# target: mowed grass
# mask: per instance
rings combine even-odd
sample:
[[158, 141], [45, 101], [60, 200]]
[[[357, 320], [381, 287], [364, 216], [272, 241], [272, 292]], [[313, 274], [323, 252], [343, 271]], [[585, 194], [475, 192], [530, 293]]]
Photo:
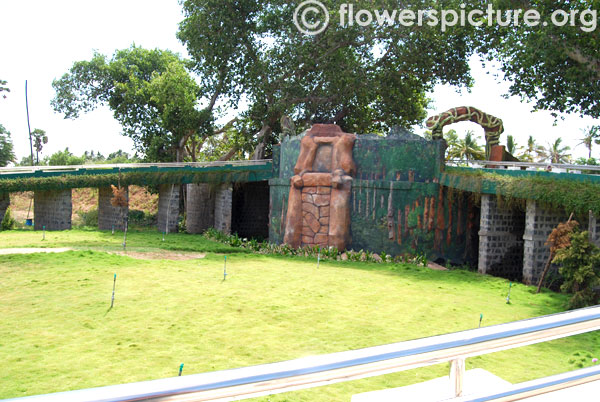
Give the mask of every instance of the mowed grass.
[[[408, 340], [477, 327], [482, 312], [484, 326], [563, 311], [568, 297], [547, 292], [536, 295], [534, 288], [516, 284], [511, 290], [511, 304], [505, 304], [508, 281], [464, 271], [439, 272], [408, 265], [322, 262], [318, 269], [315, 261], [304, 258], [271, 257], [247, 254], [227, 255], [227, 280], [223, 280], [223, 255], [213, 253], [221, 246], [197, 236], [178, 235], [195, 251], [207, 252], [206, 258], [183, 261], [135, 259], [102, 251], [79, 250], [58, 254], [0, 255], [0, 398], [6, 398], [177, 376], [179, 365], [184, 362], [184, 375], [272, 362]], [[513, 383], [579, 368], [598, 356], [599, 333], [593, 333], [468, 359], [467, 368], [482, 367]], [[400, 386], [447, 375], [447, 364], [262, 398], [271, 401], [348, 401], [354, 393]], [[72, 231], [47, 234], [46, 246], [84, 248], [87, 243], [101, 247], [112, 238], [106, 233]], [[4, 232], [0, 234], [0, 247], [40, 247], [29, 237], [40, 232]], [[148, 248], [160, 247], [164, 242], [155, 233], [138, 233], [140, 243], [145, 238]], [[109, 311], [114, 272], [117, 276], [115, 306]], [[169, 235], [166, 246], [179, 237]]]
[[[78, 250], [115, 251], [123, 251], [123, 245], [124, 237], [123, 232], [117, 231], [113, 234], [109, 231], [101, 231], [89, 229], [78, 229], [65, 231], [49, 232], [35, 231], [28, 229], [0, 232], [0, 248], [53, 248], [66, 247]], [[128, 231], [126, 242], [126, 249], [130, 251], [143, 252], [151, 252], [163, 250], [178, 251], [228, 253], [244, 253], [248, 250], [233, 247], [207, 239], [202, 236], [183, 233], [173, 233], [165, 234], [152, 230], [136, 230]]]

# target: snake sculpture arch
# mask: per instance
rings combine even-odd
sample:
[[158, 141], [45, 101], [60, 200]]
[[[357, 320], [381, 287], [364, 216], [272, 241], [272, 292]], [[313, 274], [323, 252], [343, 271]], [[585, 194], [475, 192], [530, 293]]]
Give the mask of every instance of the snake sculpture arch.
[[465, 121], [469, 121], [477, 123], [484, 129], [486, 142], [486, 159], [489, 159], [492, 146], [499, 145], [500, 135], [504, 132], [503, 121], [496, 117], [488, 114], [474, 107], [468, 106], [460, 106], [448, 110], [440, 114], [427, 118], [426, 125], [432, 132], [432, 137], [434, 140], [443, 139], [443, 127], [452, 124]]

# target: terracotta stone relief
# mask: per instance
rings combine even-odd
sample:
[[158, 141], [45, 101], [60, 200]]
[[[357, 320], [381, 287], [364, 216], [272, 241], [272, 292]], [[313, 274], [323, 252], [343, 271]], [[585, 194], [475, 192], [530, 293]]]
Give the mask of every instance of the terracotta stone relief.
[[295, 175], [291, 178], [291, 182], [286, 219], [284, 242], [295, 248], [316, 245], [327, 247], [333, 246], [342, 251], [351, 242], [350, 224], [350, 199], [353, 177], [356, 173], [356, 166], [352, 157], [352, 150], [356, 139], [355, 135], [342, 132], [341, 128], [335, 125], [316, 124], [309, 130], [301, 141], [301, 150], [294, 169]]

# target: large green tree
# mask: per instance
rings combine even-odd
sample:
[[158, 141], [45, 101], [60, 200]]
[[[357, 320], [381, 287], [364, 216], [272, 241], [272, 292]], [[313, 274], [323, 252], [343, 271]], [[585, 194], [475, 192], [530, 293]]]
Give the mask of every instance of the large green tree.
[[6, 130], [4, 126], [0, 124], [0, 167], [5, 167], [11, 162], [15, 161], [15, 156], [12, 141], [10, 136], [10, 132]]
[[184, 61], [177, 55], [169, 51], [155, 49], [149, 50], [133, 46], [127, 49], [116, 51], [112, 58], [96, 53], [90, 61], [79, 61], [73, 64], [69, 72], [53, 82], [53, 87], [57, 91], [52, 103], [54, 110], [65, 114], [65, 118], [77, 118], [81, 112], [87, 112], [101, 105], [107, 105], [113, 112], [115, 118], [122, 126], [124, 135], [131, 137], [137, 150], [146, 160], [159, 161], [184, 161], [186, 145], [192, 137], [212, 135], [213, 131], [212, 104], [204, 108], [199, 107], [198, 100], [202, 98], [201, 90], [186, 69]]
[[[439, 82], [458, 85], [471, 83], [467, 59], [472, 52], [471, 27], [454, 27], [443, 33], [439, 26], [404, 27], [396, 23], [380, 26], [374, 21], [365, 27], [358, 24], [339, 26], [339, 8], [344, 1], [323, 0], [330, 14], [330, 25], [321, 33], [314, 36], [301, 33], [294, 24], [294, 11], [298, 3], [279, 0], [181, 0], [185, 17], [181, 24], [178, 36], [186, 46], [194, 62], [194, 69], [202, 79], [202, 88], [235, 107], [242, 98], [250, 104], [239, 120], [245, 123], [243, 131], [252, 133], [257, 143], [254, 158], [261, 158], [268, 154], [268, 148], [274, 137], [281, 133], [280, 120], [283, 115], [291, 115], [299, 130], [313, 123], [336, 123], [349, 132], [382, 132], [392, 125], [409, 126], [422, 121], [426, 116], [425, 108], [428, 103], [425, 93]], [[458, 1], [423, 1], [403, 3], [403, 8], [420, 9], [458, 7]], [[378, 1], [375, 8], [373, 1], [354, 1], [354, 9], [398, 9], [396, 1]]]
[[[490, 28], [485, 24], [480, 28], [481, 40], [479, 50], [490, 59], [499, 60], [506, 79], [511, 81], [509, 93], [534, 101], [537, 109], [571, 113], [578, 113], [594, 117], [600, 117], [600, 56], [599, 50], [600, 36], [597, 26], [599, 21], [589, 10], [600, 10], [600, 0], [569, 1], [565, 0], [495, 0], [491, 2], [496, 10], [530, 10], [539, 12], [541, 19], [539, 24], [524, 24], [522, 17], [519, 25], [500, 26], [495, 21]], [[561, 22], [565, 19], [563, 12], [568, 13], [566, 25]], [[485, 7], [487, 2], [481, 0], [478, 7]], [[554, 24], [552, 18], [553, 13], [560, 26]], [[576, 16], [571, 20], [570, 14]]]

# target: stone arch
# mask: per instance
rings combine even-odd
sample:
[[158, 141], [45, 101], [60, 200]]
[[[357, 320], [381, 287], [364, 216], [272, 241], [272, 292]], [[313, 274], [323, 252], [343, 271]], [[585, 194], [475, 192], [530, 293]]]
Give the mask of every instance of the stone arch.
[[443, 127], [456, 123], [466, 121], [470, 121], [478, 124], [484, 129], [486, 144], [486, 159], [489, 159], [492, 147], [498, 145], [500, 136], [504, 131], [503, 122], [501, 119], [483, 112], [475, 107], [467, 106], [462, 106], [450, 109], [440, 114], [428, 118], [426, 122], [426, 127], [432, 130], [432, 138], [435, 140], [443, 138]]

